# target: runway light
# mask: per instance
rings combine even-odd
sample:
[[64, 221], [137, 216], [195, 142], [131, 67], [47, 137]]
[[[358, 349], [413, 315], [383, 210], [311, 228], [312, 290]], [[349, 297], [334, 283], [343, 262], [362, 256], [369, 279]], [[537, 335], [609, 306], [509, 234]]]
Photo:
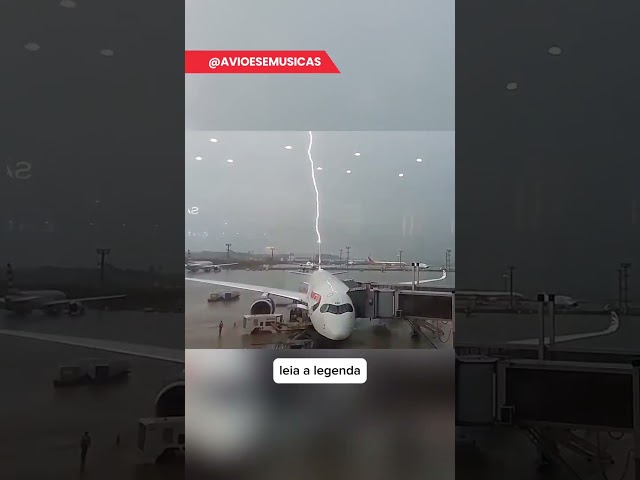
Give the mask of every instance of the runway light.
[[351, 174], [353, 172], [351, 170], [347, 170], [346, 172], [347, 174]]
[[232, 159], [228, 159], [227, 161], [228, 163], [232, 163], [235, 161]]
[[421, 158], [417, 158], [416, 161], [416, 162], [421, 163], [422, 161], [422, 159]]
[[362, 155], [358, 152], [357, 152], [353, 155], [358, 156]]
[[210, 141], [212, 143], [216, 143], [219, 141], [215, 138], [211, 138]]
[[102, 49], [101, 51], [100, 49], [100, 54], [107, 57], [111, 57], [115, 55], [114, 54], [115, 52], [111, 49]]
[[58, 4], [62, 7], [67, 8], [75, 8], [77, 5], [75, 1], [69, 0], [63, 0]]
[[518, 83], [516, 82], [510, 82], [506, 84], [506, 89], [510, 91], [514, 91], [518, 89]]
[[38, 51], [40, 49], [40, 45], [36, 43], [32, 42], [31, 42], [24, 45], [24, 48], [32, 52]]
[[399, 177], [403, 177], [404, 175], [405, 174], [402, 173], [398, 174]]
[[292, 146], [288, 145], [284, 147], [285, 149], [290, 150], [292, 149]]
[[202, 159], [202, 157], [198, 156], [194, 158], [196, 159], [194, 160], [201, 161]]
[[316, 170], [321, 171], [324, 169], [321, 167], [317, 167]]

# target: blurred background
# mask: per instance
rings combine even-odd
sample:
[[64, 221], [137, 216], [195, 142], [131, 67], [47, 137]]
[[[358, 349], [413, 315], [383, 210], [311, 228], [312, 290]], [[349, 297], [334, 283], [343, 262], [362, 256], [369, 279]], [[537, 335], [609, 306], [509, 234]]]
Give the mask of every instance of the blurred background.
[[[455, 474], [454, 391], [453, 350], [413, 351], [288, 351], [186, 350], [186, 436], [188, 440], [187, 477], [192, 478], [300, 479], [422, 479], [426, 478], [453, 479]], [[365, 358], [368, 364], [368, 381], [362, 385], [278, 385], [273, 382], [273, 360], [287, 357], [306, 358], [340, 357], [345, 358]]]

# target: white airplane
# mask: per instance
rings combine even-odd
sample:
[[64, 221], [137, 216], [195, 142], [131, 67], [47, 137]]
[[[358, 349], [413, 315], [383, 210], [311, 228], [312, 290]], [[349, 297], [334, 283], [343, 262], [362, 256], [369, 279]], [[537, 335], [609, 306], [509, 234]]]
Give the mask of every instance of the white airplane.
[[110, 300], [114, 299], [125, 298], [127, 295], [116, 295], [73, 298], [68, 298], [64, 292], [57, 290], [20, 290], [12, 287], [13, 283], [13, 272], [11, 264], [8, 264], [6, 270], [9, 288], [6, 296], [0, 299], [0, 308], [21, 315], [26, 315], [30, 313], [34, 310], [40, 310], [50, 315], [57, 315], [66, 309], [69, 315], [81, 314], [85, 311], [85, 307], [84, 303], [94, 301]]
[[[335, 276], [344, 272], [337, 272], [333, 274], [320, 268], [311, 273], [297, 272], [290, 272], [309, 276], [309, 280], [306, 284], [306, 291], [298, 292], [282, 289], [231, 282], [205, 279], [185, 278], [185, 280], [216, 285], [231, 288], [248, 290], [262, 293], [262, 297], [253, 302], [250, 314], [273, 314], [277, 306], [271, 296], [282, 297], [299, 302], [301, 308], [306, 308], [313, 327], [321, 335], [331, 340], [344, 340], [350, 336], [355, 326], [355, 311], [352, 300], [348, 294], [350, 288]], [[443, 276], [437, 279], [425, 280], [418, 282], [423, 283], [442, 280], [447, 276], [443, 270]], [[395, 285], [412, 285], [414, 282], [400, 282]]]
[[41, 290], [19, 291], [14, 290], [8, 293], [5, 297], [0, 299], [0, 307], [6, 310], [22, 315], [26, 315], [30, 313], [34, 310], [40, 310], [50, 315], [56, 315], [61, 313], [66, 309], [69, 315], [73, 315], [83, 313], [85, 309], [85, 302], [117, 299], [126, 297], [126, 295], [119, 295], [73, 298], [68, 298], [64, 292], [55, 290]]
[[214, 264], [214, 263], [210, 261], [196, 261], [192, 260], [190, 249], [187, 252], [187, 259], [185, 265], [185, 269], [193, 273], [196, 273], [201, 270], [207, 272], [207, 273], [212, 271], [216, 273], [220, 272], [222, 267], [236, 265], [239, 263]]
[[238, 263], [215, 264], [210, 261], [188, 261], [185, 265], [185, 269], [193, 273], [196, 273], [201, 270], [207, 272], [207, 273], [212, 271], [217, 273], [221, 271], [221, 267], [231, 266], [234, 265], [238, 265]]
[[367, 258], [367, 263], [370, 265], [392, 266], [406, 266], [406, 262], [397, 262], [381, 261], [377, 261], [373, 260], [369, 255]]
[[579, 301], [572, 298], [572, 297], [561, 295], [556, 295], [554, 304], [560, 307], [571, 308], [580, 306], [579, 305]]

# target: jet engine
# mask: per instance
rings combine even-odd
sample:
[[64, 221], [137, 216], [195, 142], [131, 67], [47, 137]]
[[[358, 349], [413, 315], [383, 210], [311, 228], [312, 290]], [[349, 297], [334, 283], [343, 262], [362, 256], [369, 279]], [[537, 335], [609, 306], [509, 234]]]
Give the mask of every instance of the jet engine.
[[83, 314], [85, 311], [85, 305], [80, 302], [69, 302], [68, 307], [68, 315], [71, 315], [70, 316]]
[[274, 314], [276, 307], [275, 302], [269, 297], [261, 297], [253, 302], [250, 309], [250, 315], [270, 314]]
[[155, 417], [185, 417], [185, 380], [180, 380], [166, 385], [158, 394], [155, 400]]

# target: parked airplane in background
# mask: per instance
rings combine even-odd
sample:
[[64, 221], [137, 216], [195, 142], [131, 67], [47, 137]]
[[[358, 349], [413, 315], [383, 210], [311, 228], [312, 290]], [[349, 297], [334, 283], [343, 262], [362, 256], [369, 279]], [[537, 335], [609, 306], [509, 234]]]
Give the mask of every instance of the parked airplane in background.
[[50, 315], [57, 315], [66, 310], [69, 315], [75, 315], [85, 312], [85, 302], [110, 300], [114, 299], [125, 298], [127, 295], [117, 295], [75, 298], [69, 299], [64, 292], [55, 290], [35, 290], [23, 291], [13, 290], [4, 297], [0, 299], [0, 306], [6, 310], [22, 315], [26, 315], [30, 313], [34, 310], [40, 310]]
[[[334, 274], [319, 268], [311, 273], [297, 272], [290, 272], [309, 276], [309, 280], [306, 284], [306, 292], [299, 292], [275, 288], [238, 283], [206, 279], [185, 278], [185, 280], [210, 284], [231, 288], [248, 290], [262, 293], [262, 297], [253, 302], [250, 309], [251, 315], [264, 314], [273, 314], [277, 306], [270, 295], [289, 299], [300, 303], [302, 307], [307, 309], [312, 324], [315, 330], [323, 336], [332, 340], [342, 340], [350, 337], [355, 325], [355, 311], [352, 300], [348, 294], [350, 288], [335, 276], [343, 272], [338, 272]], [[443, 276], [437, 279], [425, 280], [418, 282], [423, 283], [441, 280], [447, 277], [443, 270]], [[410, 285], [414, 282], [401, 282], [396, 285]]]
[[94, 301], [99, 301], [117, 299], [126, 297], [126, 295], [116, 295], [75, 298], [68, 298], [64, 292], [57, 290], [20, 290], [13, 287], [13, 272], [11, 264], [7, 264], [6, 272], [8, 280], [8, 291], [5, 297], [0, 298], [0, 308], [22, 315], [26, 315], [30, 313], [34, 310], [40, 310], [50, 315], [56, 315], [61, 313], [65, 310], [71, 315], [83, 313], [85, 309], [84, 303]]
[[197, 273], [198, 271], [211, 272], [220, 272], [222, 267], [237, 265], [238, 263], [215, 264], [209, 261], [188, 261], [185, 265], [185, 269], [193, 273]]
[[193, 261], [191, 258], [191, 253], [188, 249], [185, 265], [185, 269], [193, 273], [197, 273], [198, 271], [202, 270], [208, 273], [212, 271], [217, 273], [221, 271], [221, 267], [236, 265], [239, 263], [214, 264], [214, 263], [210, 261]]
[[560, 307], [571, 308], [578, 307], [579, 305], [579, 301], [572, 298], [572, 297], [560, 295], [556, 295], [554, 304]]
[[[367, 264], [370, 265], [389, 266], [387, 267], [395, 266], [399, 267], [403, 267], [407, 265], [405, 262], [380, 261], [377, 261], [373, 260], [369, 255], [367, 258]], [[419, 263], [419, 268], [429, 268], [430, 266], [424, 263]]]

